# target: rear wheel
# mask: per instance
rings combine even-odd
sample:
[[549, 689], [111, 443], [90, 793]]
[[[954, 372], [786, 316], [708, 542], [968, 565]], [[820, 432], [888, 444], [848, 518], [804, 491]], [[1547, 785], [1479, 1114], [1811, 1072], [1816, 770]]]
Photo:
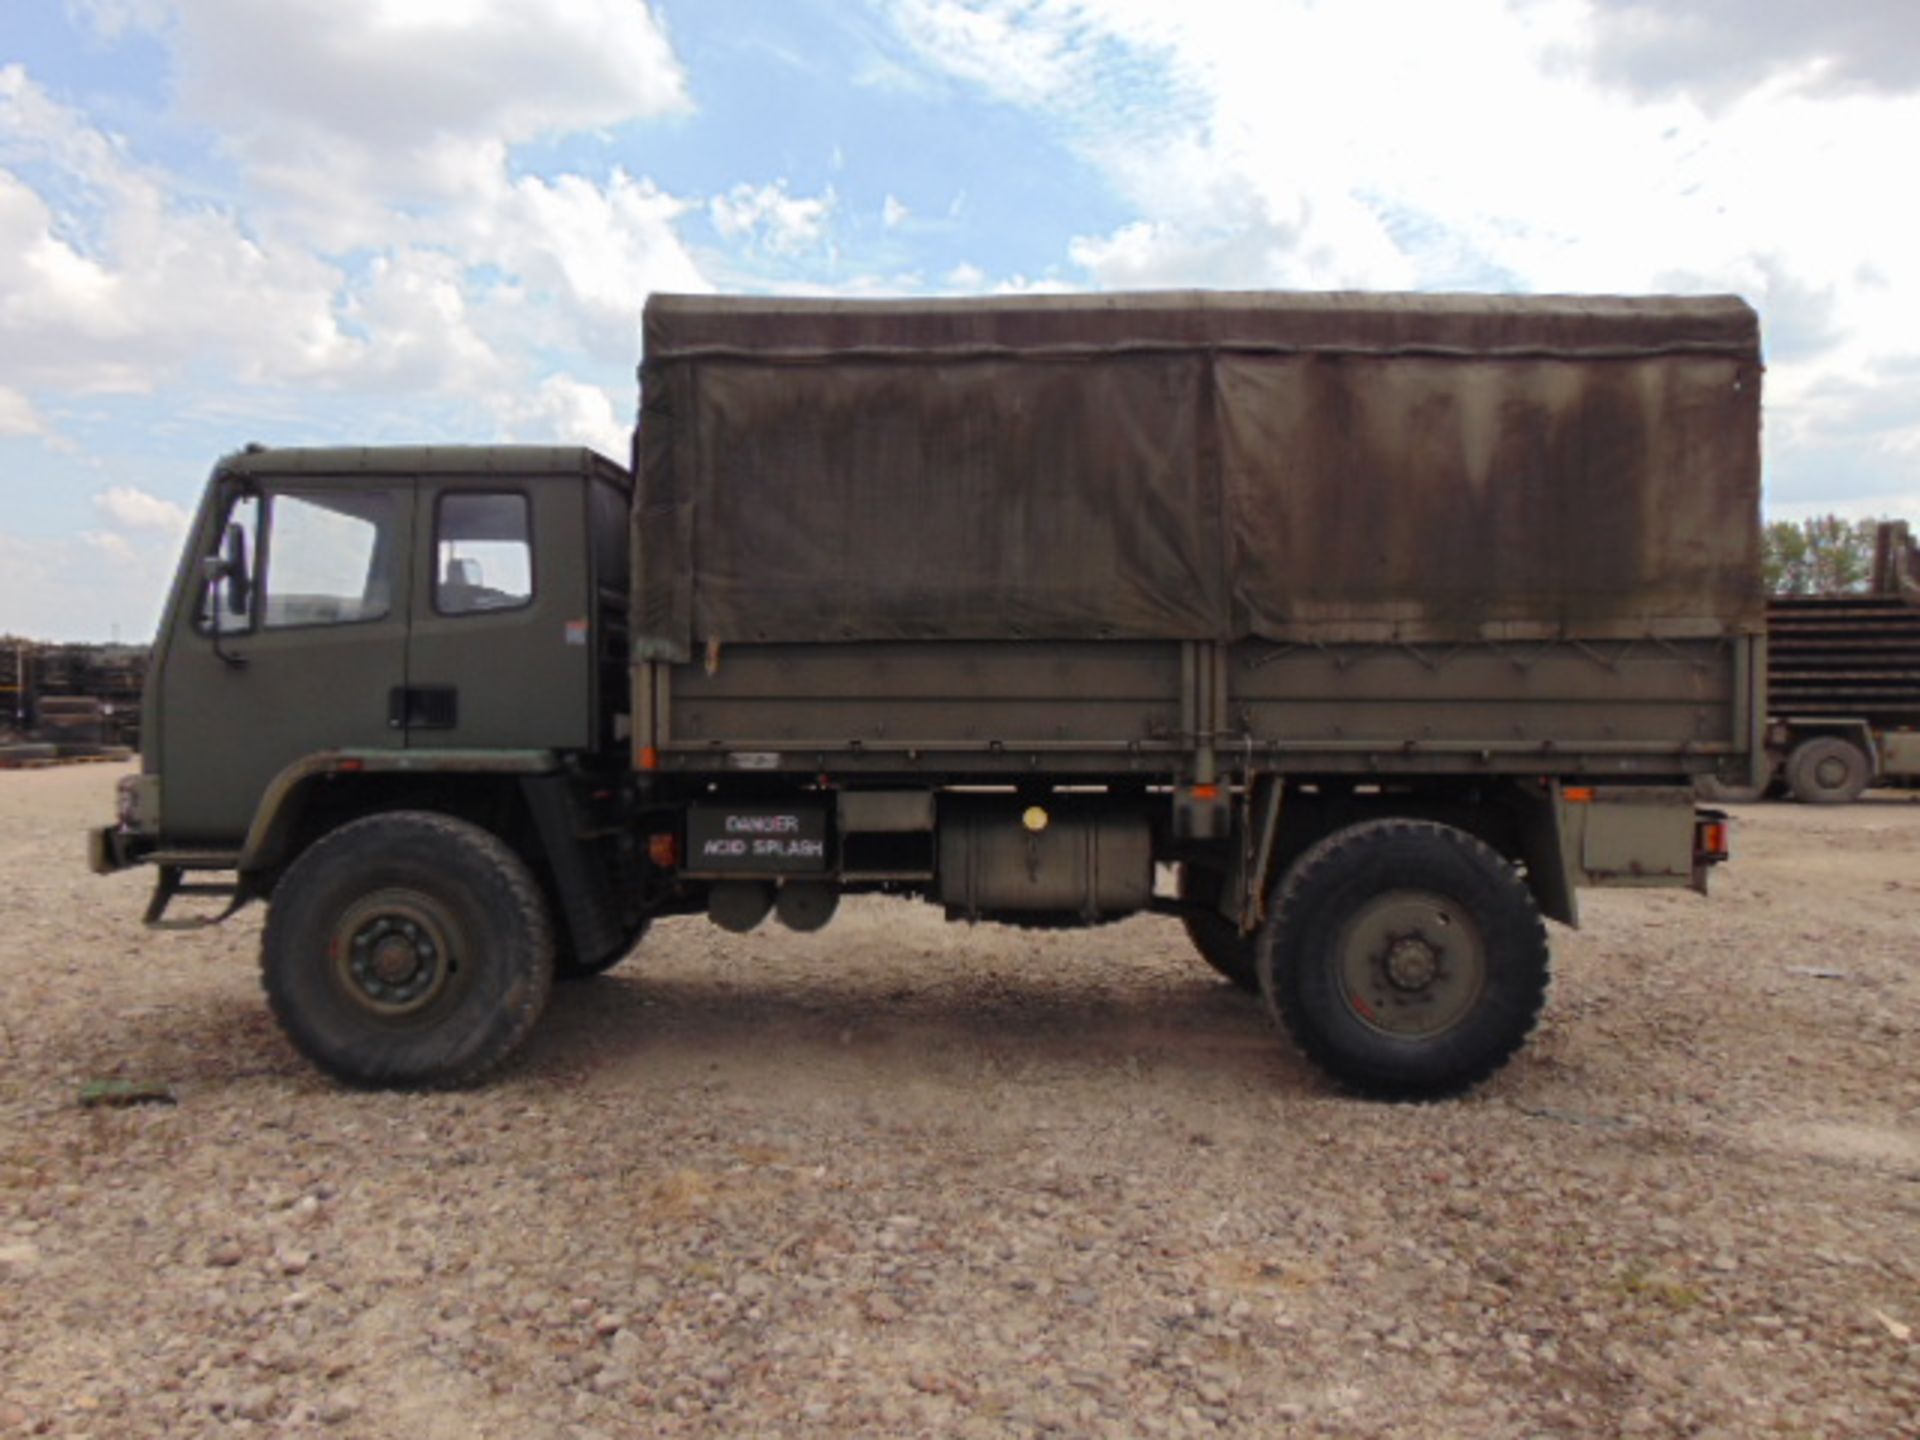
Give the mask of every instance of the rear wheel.
[[301, 855], [276, 886], [263, 937], [263, 981], [273, 1013], [298, 1049], [323, 1070], [351, 1084], [402, 1087], [462, 1084], [477, 1078], [521, 1045], [546, 1004], [553, 975], [555, 942], [537, 883], [520, 858], [494, 835], [468, 822], [429, 812], [396, 811], [355, 821], [324, 837]]
[[1181, 865], [1178, 894], [1183, 902], [1206, 907], [1205, 913], [1191, 913], [1182, 918], [1187, 935], [1204, 961], [1235, 986], [1252, 994], [1260, 991], [1255, 952], [1255, 938], [1244, 934], [1217, 910], [1226, 877], [1218, 870], [1189, 863]]
[[1871, 761], [1857, 745], [1835, 736], [1824, 736], [1807, 740], [1794, 749], [1787, 761], [1786, 774], [1789, 787], [1795, 799], [1808, 804], [1847, 804], [1857, 799], [1871, 780]]
[[1550, 964], [1544, 926], [1529, 893], [1510, 865], [1476, 837], [1444, 824], [1397, 819], [1368, 822], [1335, 833], [1302, 855], [1278, 887], [1256, 950], [1259, 981], [1269, 1008], [1309, 1059], [1356, 1094], [1395, 1099], [1435, 1098], [1463, 1091], [1495, 1072], [1525, 1042], [1544, 1000]]

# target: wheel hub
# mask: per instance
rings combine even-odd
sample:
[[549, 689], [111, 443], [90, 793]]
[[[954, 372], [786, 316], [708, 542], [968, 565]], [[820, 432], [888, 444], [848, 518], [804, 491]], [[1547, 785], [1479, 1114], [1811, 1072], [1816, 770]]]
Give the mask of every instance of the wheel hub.
[[1439, 978], [1441, 967], [1441, 951], [1416, 932], [1395, 938], [1380, 960], [1386, 979], [1399, 990], [1409, 992], [1422, 990]]
[[399, 985], [409, 980], [420, 969], [420, 958], [413, 946], [401, 938], [388, 936], [372, 948], [371, 971], [378, 980], [389, 985]]
[[1468, 909], [1449, 897], [1412, 889], [1383, 892], [1359, 908], [1345, 926], [1339, 941], [1339, 974], [1346, 1002], [1357, 1019], [1372, 1029], [1398, 1038], [1411, 1039], [1440, 1034], [1469, 1015], [1487, 980], [1484, 940]]
[[337, 931], [346, 943], [336, 952], [338, 974], [352, 998], [371, 1009], [390, 1015], [405, 1013], [426, 1005], [443, 988], [452, 965], [441, 931], [428, 914], [393, 897], [356, 907]]

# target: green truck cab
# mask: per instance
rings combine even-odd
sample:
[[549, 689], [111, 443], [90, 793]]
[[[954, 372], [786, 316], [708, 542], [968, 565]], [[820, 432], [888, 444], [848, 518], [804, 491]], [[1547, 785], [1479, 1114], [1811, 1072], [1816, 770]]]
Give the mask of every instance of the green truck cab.
[[[215, 466], [166, 610], [144, 699], [142, 772], [121, 784], [119, 822], [91, 837], [96, 870], [149, 862], [159, 874], [148, 922], [166, 927], [166, 911], [180, 894], [224, 896], [232, 908], [273, 894], [288, 865], [321, 837], [354, 820], [408, 809], [453, 818], [560, 860], [575, 884], [583, 862], [572, 798], [586, 786], [605, 789], [625, 725], [629, 475], [589, 450], [556, 447], [267, 449], [252, 447]], [[604, 951], [638, 935], [638, 913], [613, 903], [579, 905], [557, 945], [562, 958]], [[540, 883], [557, 896], [563, 889], [545, 862]], [[527, 838], [552, 829], [553, 846]]]
[[[1574, 925], [1581, 885], [1692, 886], [1726, 855], [1724, 816], [1693, 806], [1695, 779], [1747, 775], [1763, 742], [1764, 621], [1758, 589], [1758, 330], [1734, 300], [1159, 295], [948, 302], [806, 302], [654, 297], [633, 472], [580, 448], [249, 448], [216, 466], [187, 541], [149, 671], [141, 769], [90, 844], [96, 870], [155, 866], [152, 925], [204, 924], [264, 901], [263, 978], [273, 1013], [305, 1056], [349, 1084], [464, 1084], [510, 1055], [535, 1024], [555, 978], [594, 976], [626, 956], [658, 917], [700, 914], [729, 929], [819, 927], [846, 893], [931, 901], [956, 920], [1085, 927], [1147, 911], [1178, 917], [1203, 961], [1264, 1002], [1295, 1044], [1348, 1090], [1391, 1098], [1457, 1093], [1491, 1074], [1525, 1041], [1547, 992], [1546, 918]], [[221, 914], [175, 919], [181, 897], [227, 902]]]

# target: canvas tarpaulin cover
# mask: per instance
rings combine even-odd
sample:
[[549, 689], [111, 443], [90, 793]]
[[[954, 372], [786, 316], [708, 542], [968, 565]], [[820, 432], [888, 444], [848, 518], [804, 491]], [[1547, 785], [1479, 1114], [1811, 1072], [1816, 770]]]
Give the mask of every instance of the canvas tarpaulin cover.
[[635, 513], [635, 655], [684, 661], [704, 642], [1054, 638], [1451, 642], [1747, 633], [1759, 630], [1759, 341], [1755, 314], [1739, 299], [1171, 293], [943, 301], [851, 302], [656, 296], [647, 304]]

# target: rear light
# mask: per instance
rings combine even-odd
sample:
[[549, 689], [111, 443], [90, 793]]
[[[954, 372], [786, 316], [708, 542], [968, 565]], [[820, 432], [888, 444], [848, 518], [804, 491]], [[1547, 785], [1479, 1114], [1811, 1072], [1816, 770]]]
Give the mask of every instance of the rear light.
[[680, 858], [680, 850], [678, 836], [672, 833], [658, 833], [650, 836], [648, 840], [648, 857], [652, 865], [659, 869], [670, 870], [677, 868]]
[[1696, 864], [1717, 864], [1727, 861], [1730, 857], [1728, 821], [1725, 815], [1719, 812], [1701, 812], [1696, 816], [1694, 848]]

